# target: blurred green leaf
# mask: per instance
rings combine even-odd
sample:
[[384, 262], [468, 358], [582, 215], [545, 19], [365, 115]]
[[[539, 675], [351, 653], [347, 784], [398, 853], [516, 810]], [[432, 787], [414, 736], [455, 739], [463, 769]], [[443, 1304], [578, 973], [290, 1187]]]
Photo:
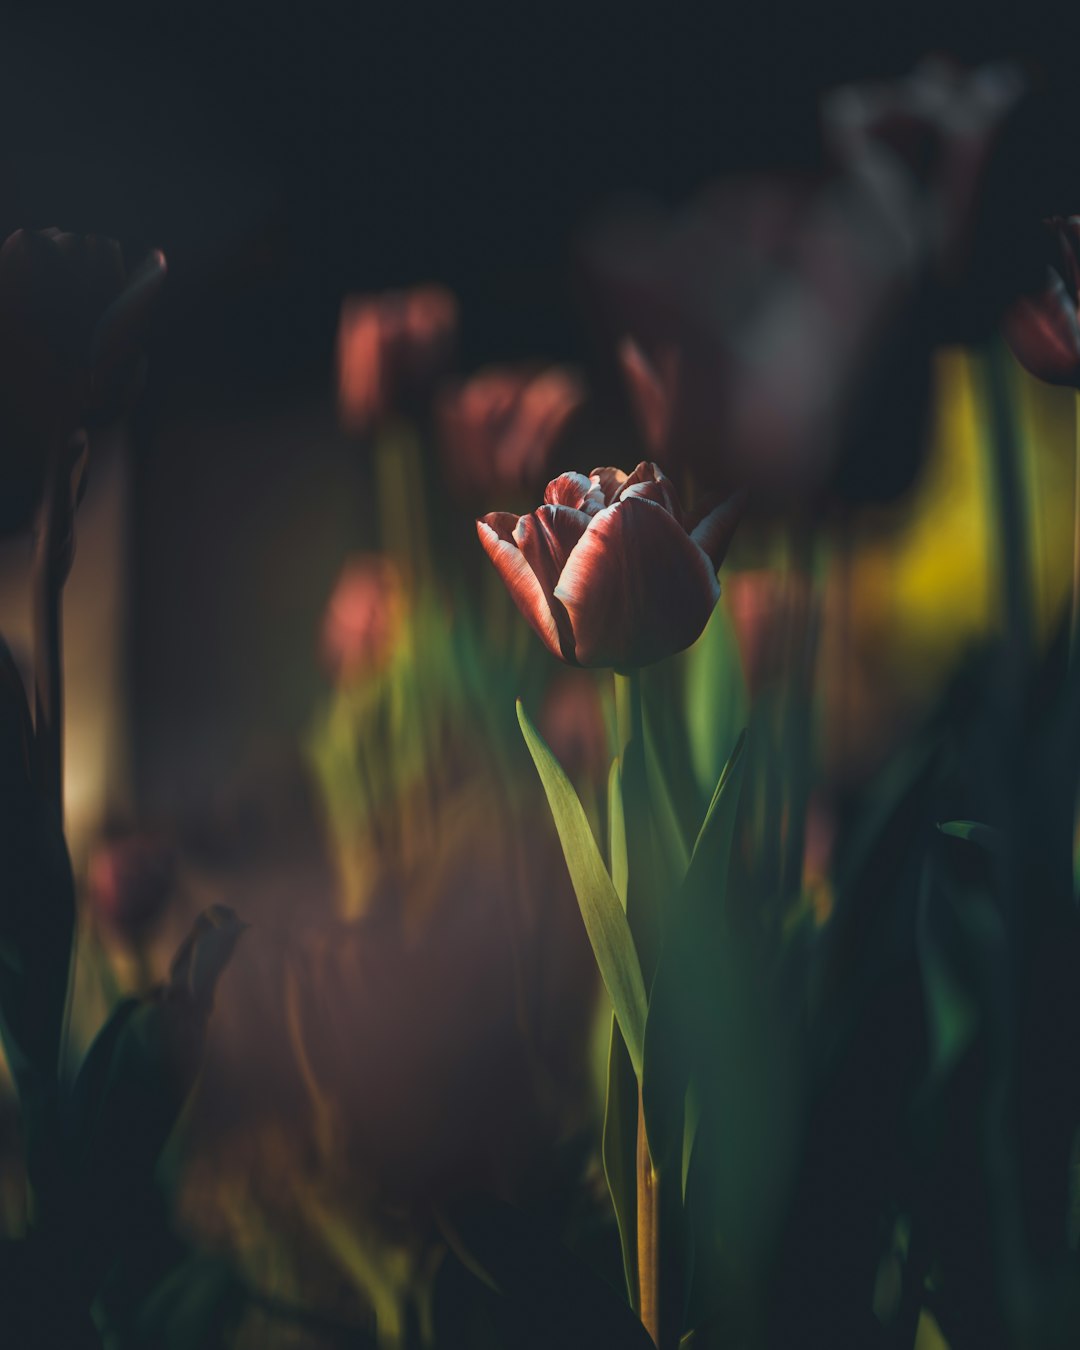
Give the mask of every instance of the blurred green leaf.
[[1003, 848], [1003, 841], [998, 831], [991, 827], [976, 821], [962, 820], [954, 820], [938, 824], [938, 829], [945, 835], [969, 841], [978, 845], [994, 855], [1001, 855]]
[[636, 1309], [638, 1304], [636, 1182], [636, 1150], [638, 1111], [638, 1081], [616, 1022], [613, 1016], [609, 1050], [602, 1151], [605, 1174], [617, 1221], [628, 1294], [632, 1306]]
[[667, 874], [657, 837], [642, 740], [635, 737], [626, 745], [621, 758], [620, 781], [628, 862], [626, 908], [627, 918], [646, 987], [652, 983], [662, 943], [663, 919], [667, 900], [677, 883]]
[[693, 988], [693, 979], [711, 983], [719, 974], [724, 938], [724, 910], [729, 860], [740, 794], [745, 733], [741, 734], [721, 774], [697, 839], [685, 879], [673, 902], [665, 939], [650, 995], [644, 1050], [643, 1098], [648, 1139], [654, 1162], [663, 1171], [677, 1157], [682, 1165], [683, 1111], [691, 1073], [691, 1044], [702, 1029], [697, 1024], [710, 1008], [709, 990]]
[[747, 720], [748, 704], [737, 640], [730, 618], [723, 602], [716, 607], [701, 637], [681, 658], [684, 664], [685, 702], [689, 752], [696, 781], [703, 797], [711, 791], [726, 763], [732, 743]]
[[690, 857], [663, 767], [647, 717], [644, 722], [644, 755], [650, 805], [650, 816], [658, 846], [663, 869], [664, 893], [669, 893], [683, 881]]
[[609, 774], [608, 790], [609, 838], [609, 856], [612, 880], [625, 911], [627, 906], [628, 882], [628, 858], [625, 817], [623, 803], [620, 761], [616, 756], [612, 762]]
[[519, 723], [543, 785], [553, 815], [577, 899], [598, 966], [636, 1073], [640, 1075], [647, 1004], [641, 968], [622, 902], [603, 863], [586, 816], [569, 780], [529, 719], [519, 700], [517, 706]]
[[135, 1237], [141, 1217], [150, 1213], [157, 1162], [201, 1068], [204, 1037], [218, 980], [245, 926], [230, 909], [216, 905], [202, 913], [174, 959], [167, 983], [144, 1000], [126, 1000], [117, 1007], [89, 1050], [73, 1089], [65, 1122], [70, 1154], [72, 1191], [69, 1197], [82, 1238], [88, 1288], [94, 1289], [121, 1245]]

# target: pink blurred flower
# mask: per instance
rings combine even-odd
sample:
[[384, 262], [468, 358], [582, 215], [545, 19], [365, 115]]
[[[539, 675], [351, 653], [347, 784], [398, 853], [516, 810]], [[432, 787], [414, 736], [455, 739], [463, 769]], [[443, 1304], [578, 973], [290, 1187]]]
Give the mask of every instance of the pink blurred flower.
[[404, 588], [397, 568], [390, 558], [376, 554], [357, 554], [347, 561], [336, 582], [324, 615], [321, 633], [321, 654], [324, 667], [336, 681], [346, 682], [384, 668], [392, 653], [401, 628], [404, 612]]
[[549, 687], [541, 708], [539, 725], [543, 737], [573, 782], [586, 780], [603, 784], [608, 774], [610, 758], [602, 706], [594, 677], [585, 672], [568, 670], [558, 674]]
[[805, 633], [810, 597], [806, 579], [796, 574], [783, 574], [766, 569], [732, 573], [727, 580], [727, 605], [736, 634], [748, 692], [752, 698], [783, 675], [788, 663], [797, 656], [792, 650], [792, 633]]
[[641, 462], [630, 476], [613, 467], [595, 469], [589, 477], [579, 473], [565, 473], [548, 483], [541, 508], [525, 516], [495, 511], [476, 523], [480, 540], [518, 606], [550, 651], [570, 664], [630, 669], [654, 663], [692, 644], [704, 629], [721, 591], [716, 575], [738, 523], [743, 503], [734, 497], [695, 520], [686, 520], [673, 484], [655, 464]]
[[536, 490], [549, 476], [552, 452], [569, 419], [583, 403], [585, 390], [575, 373], [558, 366], [491, 367], [445, 389], [438, 399], [437, 412], [441, 442], [449, 480], [463, 499], [481, 500], [494, 494]]
[[678, 391], [678, 352], [672, 347], [663, 348], [653, 363], [633, 338], [626, 337], [619, 343], [618, 354], [621, 368], [629, 391], [634, 412], [647, 446], [658, 460], [664, 457], [668, 448], [673, 408]]
[[88, 868], [88, 897], [95, 915], [110, 928], [130, 941], [136, 941], [151, 927], [163, 911], [173, 888], [176, 862], [175, 852], [171, 845], [157, 836], [137, 833], [102, 841], [91, 853]]
[[342, 305], [337, 344], [339, 405], [344, 426], [362, 434], [409, 402], [428, 393], [432, 385], [451, 360], [457, 336], [458, 308], [455, 297], [443, 287], [432, 285], [406, 290], [348, 297]]
[[1080, 216], [1050, 218], [1046, 223], [1053, 261], [1047, 265], [1043, 288], [1037, 293], [1021, 296], [1010, 309], [1003, 324], [1005, 336], [1017, 360], [1034, 376], [1049, 383], [1080, 388]]

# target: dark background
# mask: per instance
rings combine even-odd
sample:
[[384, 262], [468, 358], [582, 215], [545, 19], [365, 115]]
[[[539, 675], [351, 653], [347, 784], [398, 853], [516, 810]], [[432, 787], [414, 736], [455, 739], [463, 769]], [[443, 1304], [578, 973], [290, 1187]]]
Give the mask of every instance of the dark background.
[[157, 340], [168, 380], [210, 396], [325, 375], [340, 295], [346, 290], [438, 277], [462, 295], [467, 358], [572, 346], [577, 339], [561, 276], [567, 243], [575, 224], [615, 193], [644, 191], [675, 200], [721, 168], [804, 162], [814, 155], [817, 92], [841, 80], [904, 71], [921, 53], [938, 48], [970, 61], [1005, 54], [1035, 63], [1054, 84], [1072, 86], [1080, 27], [1041, 5], [795, 4], [426, 6], [318, 1], [289, 5], [34, 5], [5, 19], [1, 60], [0, 225], [52, 224], [111, 233], [135, 252], [154, 244], [167, 251], [173, 278]]
[[813, 163], [819, 91], [840, 81], [902, 72], [929, 49], [972, 61], [1005, 55], [1024, 59], [1068, 104], [1080, 30], [1046, 6], [900, 5], [492, 5], [487, 7], [318, 2], [299, 5], [39, 5], [5, 10], [0, 55], [0, 227], [55, 225], [116, 236], [133, 259], [152, 244], [165, 249], [171, 272], [153, 337], [151, 378], [135, 426], [131, 657], [140, 793], [165, 811], [245, 753], [259, 729], [302, 730], [318, 687], [312, 651], [319, 610], [344, 552], [365, 539], [365, 471], [334, 425], [333, 336], [345, 292], [438, 279], [461, 298], [463, 366], [530, 355], [581, 359], [587, 354], [568, 279], [569, 248], [577, 226], [615, 196], [646, 193], [674, 202], [721, 170]]

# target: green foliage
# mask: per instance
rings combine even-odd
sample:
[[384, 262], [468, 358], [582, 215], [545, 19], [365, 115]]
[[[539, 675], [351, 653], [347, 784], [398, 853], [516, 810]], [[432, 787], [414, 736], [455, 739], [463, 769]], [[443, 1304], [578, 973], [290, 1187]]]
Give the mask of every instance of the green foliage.
[[519, 724], [543, 785], [553, 815], [577, 899], [599, 969], [636, 1073], [640, 1076], [647, 1003], [641, 968], [622, 902], [605, 867], [585, 813], [565, 773], [529, 719], [519, 700], [517, 705]]

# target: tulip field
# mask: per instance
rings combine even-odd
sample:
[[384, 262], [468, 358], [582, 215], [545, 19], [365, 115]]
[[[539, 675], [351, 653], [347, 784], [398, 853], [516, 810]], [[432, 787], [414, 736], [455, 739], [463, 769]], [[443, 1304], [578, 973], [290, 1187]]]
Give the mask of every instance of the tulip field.
[[[152, 812], [116, 788], [90, 828], [75, 811], [68, 711], [82, 675], [64, 647], [96, 462], [117, 426], [139, 427], [154, 380], [156, 324], [184, 295], [183, 268], [94, 234], [20, 228], [0, 247], [0, 534], [16, 558], [29, 635], [0, 645], [0, 1346], [83, 1350], [555, 1350], [1050, 1350], [1080, 1345], [1080, 215], [1080, 185], [1050, 184], [1038, 152], [1044, 93], [1019, 64], [961, 66], [933, 57], [900, 78], [826, 91], [814, 172], [719, 173], [673, 204], [606, 199], [575, 228], [566, 255], [592, 358], [538, 352], [470, 363], [468, 298], [426, 274], [340, 294], [325, 377], [335, 446], [363, 489], [311, 632], [278, 619], [309, 582], [309, 539], [281, 531], [282, 572], [259, 579], [280, 662], [310, 673], [313, 697], [230, 799], [210, 773], [189, 813]], [[186, 655], [180, 684], [255, 629], [237, 612]], [[270, 491], [253, 482], [243, 503], [256, 522]], [[177, 719], [176, 743], [214, 736]], [[198, 488], [228, 496], [227, 466]], [[120, 702], [141, 698], [137, 659]]]

